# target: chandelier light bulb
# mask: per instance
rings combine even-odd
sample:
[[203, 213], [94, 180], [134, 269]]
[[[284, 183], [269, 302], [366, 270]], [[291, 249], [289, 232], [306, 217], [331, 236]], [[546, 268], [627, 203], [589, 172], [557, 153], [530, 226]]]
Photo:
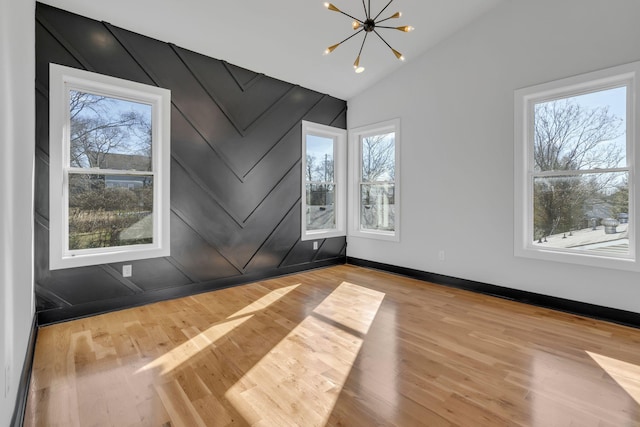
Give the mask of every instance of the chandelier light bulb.
[[339, 9], [334, 5], [332, 3], [326, 2], [325, 1], [324, 5], [326, 8], [332, 11], [334, 11], [342, 13], [340, 9]]
[[363, 25], [358, 21], [354, 20], [352, 23], [352, 26], [354, 30], [360, 29], [359, 28]]
[[398, 26], [400, 27], [396, 27], [396, 29], [405, 32], [410, 32], [414, 30], [414, 27], [410, 26]]
[[364, 72], [365, 68], [363, 67], [358, 67], [355, 69], [355, 73], [359, 74], [363, 72]]
[[396, 50], [392, 48], [391, 49], [396, 57], [400, 60], [403, 61], [405, 60], [404, 56], [399, 52]]
[[334, 51], [340, 44], [341, 43], [337, 43], [337, 44], [330, 46], [324, 51], [324, 55], [327, 55]]

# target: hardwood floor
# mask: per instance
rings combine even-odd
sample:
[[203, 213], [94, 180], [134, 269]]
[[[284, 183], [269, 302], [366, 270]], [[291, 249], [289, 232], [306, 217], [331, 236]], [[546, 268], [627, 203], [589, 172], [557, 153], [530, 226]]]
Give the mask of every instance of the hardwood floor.
[[45, 327], [39, 331], [26, 415], [25, 426], [295, 426], [561, 426], [640, 426], [640, 330], [588, 319], [348, 265], [333, 267]]

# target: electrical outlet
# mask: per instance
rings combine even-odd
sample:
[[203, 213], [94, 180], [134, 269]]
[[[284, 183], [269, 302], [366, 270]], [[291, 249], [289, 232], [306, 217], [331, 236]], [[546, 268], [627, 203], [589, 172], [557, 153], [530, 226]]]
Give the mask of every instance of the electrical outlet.
[[315, 241], [313, 243], [313, 250], [317, 250], [318, 248], [318, 243], [319, 242]]
[[443, 250], [439, 250], [438, 255], [438, 259], [440, 262], [444, 262], [445, 260], [445, 251]]
[[122, 273], [123, 277], [131, 277], [132, 275], [132, 265], [123, 265], [122, 269]]
[[10, 375], [11, 369], [9, 365], [8, 365], [6, 366], [5, 367], [5, 372], [4, 379], [5, 383], [4, 392], [4, 396], [6, 399], [9, 395], [10, 389]]

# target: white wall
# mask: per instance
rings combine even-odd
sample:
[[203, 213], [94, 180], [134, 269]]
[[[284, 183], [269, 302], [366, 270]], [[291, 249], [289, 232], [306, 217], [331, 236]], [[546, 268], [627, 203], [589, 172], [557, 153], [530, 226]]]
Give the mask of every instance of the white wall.
[[[33, 229], [33, 170], [35, 139], [35, 94], [34, 90], [35, 72], [35, 0], [0, 0], [0, 251], [0, 426], [8, 426], [13, 413], [20, 376], [23, 366], [34, 311], [33, 306], [32, 253]], [[9, 367], [8, 387], [10, 392], [5, 396], [6, 385], [5, 367]]]
[[[349, 101], [348, 123], [351, 128], [400, 116], [402, 133], [402, 216], [401, 243], [392, 243], [349, 237], [348, 256], [617, 308], [640, 313], [640, 275], [636, 273], [518, 258], [514, 257], [513, 136], [513, 95], [515, 89], [640, 59], [640, 3], [636, 0], [512, 0], [505, 2], [460, 32], [406, 65], [379, 84]], [[445, 262], [438, 261], [438, 252], [445, 250]]]

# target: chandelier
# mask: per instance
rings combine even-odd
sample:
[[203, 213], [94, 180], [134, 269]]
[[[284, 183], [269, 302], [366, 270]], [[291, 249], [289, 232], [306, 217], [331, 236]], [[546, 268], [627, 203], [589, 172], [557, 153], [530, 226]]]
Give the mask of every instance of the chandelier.
[[369, 34], [373, 33], [378, 37], [390, 48], [393, 53], [399, 60], [404, 61], [404, 56], [399, 52], [390, 46], [388, 42], [380, 35], [377, 29], [389, 29], [398, 30], [404, 32], [409, 32], [415, 29], [411, 26], [401, 26], [393, 27], [379, 25], [382, 23], [391, 19], [401, 18], [401, 12], [397, 12], [386, 18], [378, 20], [380, 16], [394, 0], [390, 0], [382, 10], [372, 18], [370, 0], [368, 0], [368, 7], [363, 0], [362, 1], [365, 16], [362, 20], [354, 17], [342, 11], [331, 3], [326, 2], [324, 5], [329, 10], [341, 13], [353, 20], [352, 25], [353, 30], [357, 31], [340, 42], [328, 47], [324, 53], [326, 55], [334, 51], [339, 46], [364, 31], [364, 37], [359, 51], [353, 66], [356, 73], [360, 73], [364, 71], [364, 67], [360, 67], [360, 58], [365, 43]]

